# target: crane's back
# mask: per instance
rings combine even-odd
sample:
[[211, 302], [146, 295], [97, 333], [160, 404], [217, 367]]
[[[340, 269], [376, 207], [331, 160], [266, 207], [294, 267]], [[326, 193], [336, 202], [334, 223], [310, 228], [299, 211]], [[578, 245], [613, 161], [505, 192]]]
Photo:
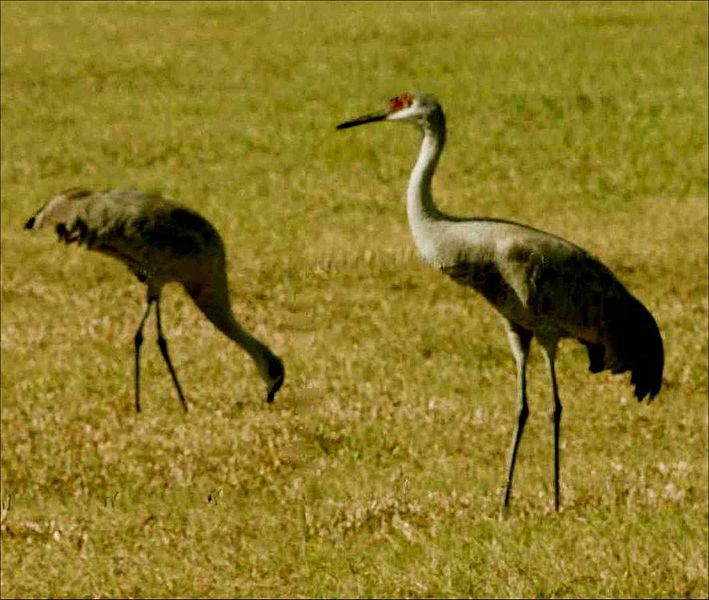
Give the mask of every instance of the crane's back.
[[49, 200], [25, 225], [29, 229], [54, 228], [60, 239], [68, 244], [74, 242], [123, 261], [140, 277], [158, 279], [160, 283], [189, 280], [192, 276], [200, 278], [213, 262], [216, 269], [223, 268], [224, 258], [223, 243], [216, 229], [203, 217], [196, 212], [178, 203], [155, 194], [148, 194], [135, 191], [113, 190], [94, 192], [85, 189], [73, 188]]

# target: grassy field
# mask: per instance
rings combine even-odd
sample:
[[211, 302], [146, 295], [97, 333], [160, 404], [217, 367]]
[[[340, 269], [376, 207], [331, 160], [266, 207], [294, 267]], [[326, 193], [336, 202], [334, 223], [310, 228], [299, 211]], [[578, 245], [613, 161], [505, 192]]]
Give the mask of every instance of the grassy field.
[[[703, 597], [707, 596], [707, 317], [707, 3], [502, 4], [484, 3], [2, 3], [2, 596], [378, 596]], [[588, 374], [585, 349], [571, 340], [561, 344], [558, 372], [562, 402], [562, 512], [553, 514], [551, 405], [543, 360], [534, 346], [530, 366], [531, 418], [520, 450], [511, 515], [499, 521], [498, 504], [515, 416], [515, 371], [500, 320], [484, 300], [420, 263], [405, 221], [404, 192], [420, 139], [415, 129], [390, 123], [337, 133], [336, 123], [371, 110], [406, 89], [435, 92], [447, 111], [450, 140], [433, 187], [438, 204], [447, 213], [512, 218], [572, 239], [601, 258], [654, 313], [663, 333], [667, 358], [663, 390], [653, 405], [636, 405], [626, 377]], [[233, 307], [243, 323], [284, 358], [287, 383], [274, 405], [263, 404], [263, 385], [248, 357], [209, 324], [177, 285], [165, 289], [162, 309], [171, 352], [192, 410], [184, 417], [154, 341], [152, 319], [143, 353], [143, 414], [133, 412], [133, 335], [143, 308], [144, 289], [121, 263], [23, 232], [24, 221], [47, 198], [72, 185], [157, 190], [197, 208], [217, 226], [226, 242]]]

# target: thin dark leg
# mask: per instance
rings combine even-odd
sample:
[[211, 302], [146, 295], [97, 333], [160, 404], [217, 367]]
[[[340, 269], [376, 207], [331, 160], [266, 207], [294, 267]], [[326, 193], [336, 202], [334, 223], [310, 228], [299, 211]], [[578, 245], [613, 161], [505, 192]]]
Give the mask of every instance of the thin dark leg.
[[513, 477], [517, 454], [519, 445], [529, 413], [526, 392], [526, 366], [532, 334], [528, 331], [508, 323], [508, 336], [511, 348], [515, 359], [517, 374], [518, 400], [518, 410], [517, 421], [509, 454], [507, 476], [503, 504], [503, 510], [507, 509], [509, 505]]
[[167, 365], [183, 408], [185, 412], [188, 412], [187, 404], [180, 385], [170, 359], [167, 346], [167, 341], [163, 334], [161, 324], [161, 318], [159, 300], [157, 300], [156, 305], [157, 326], [158, 338], [158, 345], [162, 355]]
[[555, 375], [554, 362], [550, 363], [550, 373], [553, 392], [554, 410], [553, 414], [554, 424], [554, 481], [555, 503], [555, 510], [558, 511], [560, 502], [559, 497], [559, 484], [560, 462], [559, 448], [560, 432], [560, 426], [562, 411], [562, 406], [558, 394], [556, 379]]
[[541, 343], [546, 358], [550, 379], [554, 409], [553, 410], [554, 434], [554, 502], [555, 510], [558, 511], [560, 504], [559, 482], [560, 476], [560, 454], [559, 450], [560, 434], [560, 426], [562, 411], [562, 406], [560, 401], [555, 373], [555, 357], [558, 340], [554, 340]]
[[154, 299], [148, 298], [147, 306], [142, 317], [138, 328], [134, 337], [135, 355], [135, 379], [134, 383], [135, 389], [135, 404], [136, 412], [141, 412], [140, 401], [140, 348], [143, 342], [143, 336], [142, 331], [149, 314]]
[[519, 445], [522, 435], [529, 413], [528, 405], [526, 399], [521, 401], [518, 413], [513, 440], [510, 450], [508, 462], [508, 474], [505, 489], [503, 506], [506, 510], [509, 505], [513, 477], [517, 454]]

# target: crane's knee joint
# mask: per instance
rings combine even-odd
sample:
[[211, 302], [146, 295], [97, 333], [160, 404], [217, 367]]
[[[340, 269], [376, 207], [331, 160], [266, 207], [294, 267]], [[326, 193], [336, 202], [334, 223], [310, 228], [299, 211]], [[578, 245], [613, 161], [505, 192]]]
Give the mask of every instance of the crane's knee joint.
[[136, 348], [138, 348], [142, 345], [143, 341], [143, 337], [142, 332], [139, 331], [135, 334], [134, 339], [134, 343]]
[[518, 421], [522, 422], [526, 421], [530, 413], [528, 406], [529, 405], [525, 402], [525, 403], [521, 404], [518, 415]]

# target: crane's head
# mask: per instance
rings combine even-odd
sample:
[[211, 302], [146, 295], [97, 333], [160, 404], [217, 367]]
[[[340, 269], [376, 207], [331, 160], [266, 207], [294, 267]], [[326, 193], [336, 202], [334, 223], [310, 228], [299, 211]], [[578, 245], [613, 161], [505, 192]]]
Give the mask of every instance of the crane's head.
[[275, 355], [271, 355], [267, 363], [266, 368], [267, 371], [264, 375], [268, 388], [266, 400], [267, 403], [272, 403], [275, 397], [276, 392], [282, 387], [285, 379], [285, 369], [282, 360]]
[[[81, 211], [82, 204], [84, 200], [92, 196], [92, 192], [82, 188], [70, 188], [46, 202], [35, 214], [28, 219], [24, 226], [25, 229], [32, 230], [37, 230], [46, 227], [55, 227], [65, 226], [67, 222], [71, 222], [75, 221], [77, 217], [77, 213]], [[56, 232], [62, 236], [60, 229]]]
[[443, 112], [439, 103], [432, 95], [428, 94], [405, 92], [391, 99], [387, 108], [376, 112], [367, 114], [357, 118], [339, 124], [336, 129], [344, 129], [372, 122], [385, 120], [411, 122], [423, 128], [441, 125], [443, 118]]

